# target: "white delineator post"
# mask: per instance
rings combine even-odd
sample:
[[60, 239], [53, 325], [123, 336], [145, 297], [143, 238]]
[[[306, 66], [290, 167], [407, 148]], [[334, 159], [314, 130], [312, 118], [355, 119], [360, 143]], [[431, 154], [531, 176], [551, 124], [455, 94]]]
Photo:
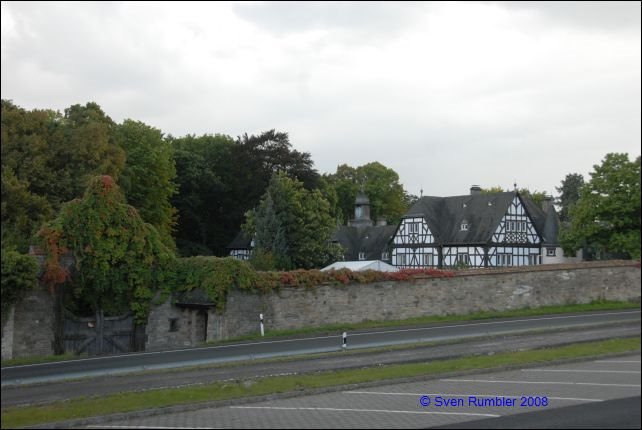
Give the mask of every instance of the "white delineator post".
[[263, 315], [261, 312], [260, 317], [260, 331], [262, 338], [264, 335], [264, 326]]
[[343, 337], [342, 335], [343, 341], [342, 348], [344, 351], [347, 347], [347, 332], [343, 332]]

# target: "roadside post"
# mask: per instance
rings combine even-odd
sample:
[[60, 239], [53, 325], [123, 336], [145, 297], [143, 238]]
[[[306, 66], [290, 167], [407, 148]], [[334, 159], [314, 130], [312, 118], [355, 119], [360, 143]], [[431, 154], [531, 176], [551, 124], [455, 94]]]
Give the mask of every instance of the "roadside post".
[[343, 337], [342, 349], [344, 352], [347, 348], [347, 332], [343, 332], [343, 334], [342, 339]]
[[262, 337], [264, 337], [264, 324], [263, 315], [264, 314], [260, 313], [260, 332]]

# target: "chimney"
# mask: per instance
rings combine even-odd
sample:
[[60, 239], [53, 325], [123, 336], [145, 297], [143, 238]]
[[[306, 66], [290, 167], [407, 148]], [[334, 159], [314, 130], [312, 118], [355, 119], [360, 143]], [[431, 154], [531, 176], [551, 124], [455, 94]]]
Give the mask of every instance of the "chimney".
[[472, 185], [470, 189], [470, 195], [477, 195], [481, 194], [481, 187], [478, 185]]

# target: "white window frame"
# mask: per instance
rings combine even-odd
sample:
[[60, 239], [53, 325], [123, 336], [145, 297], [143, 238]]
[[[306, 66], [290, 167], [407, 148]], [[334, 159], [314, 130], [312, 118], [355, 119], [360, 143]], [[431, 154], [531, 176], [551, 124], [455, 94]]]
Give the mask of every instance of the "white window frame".
[[365, 259], [365, 252], [359, 252], [358, 257], [359, 261], [364, 261]]
[[547, 257], [555, 257], [556, 255], [556, 248], [547, 247], [546, 249], [546, 253]]
[[462, 223], [460, 229], [462, 231], [468, 231], [469, 225], [468, 223]]

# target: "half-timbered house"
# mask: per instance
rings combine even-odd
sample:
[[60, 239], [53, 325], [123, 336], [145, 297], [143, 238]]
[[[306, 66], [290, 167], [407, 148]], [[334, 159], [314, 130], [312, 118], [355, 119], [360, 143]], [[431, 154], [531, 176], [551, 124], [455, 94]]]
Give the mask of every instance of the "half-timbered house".
[[242, 260], [249, 260], [251, 256], [254, 245], [254, 241], [252, 237], [243, 232], [239, 232], [230, 244], [226, 247], [229, 252], [229, 256]]
[[[402, 219], [392, 239], [392, 265], [403, 268], [446, 267], [492, 267], [537, 265], [550, 262], [560, 262], [563, 258], [557, 239], [559, 222], [552, 204], [548, 205], [546, 212], [531, 200], [515, 191], [490, 194], [482, 193], [478, 186], [472, 186], [470, 195], [447, 197], [421, 197], [410, 209]], [[553, 253], [559, 254], [555, 261], [547, 259]], [[549, 256], [543, 259], [543, 253]]]

